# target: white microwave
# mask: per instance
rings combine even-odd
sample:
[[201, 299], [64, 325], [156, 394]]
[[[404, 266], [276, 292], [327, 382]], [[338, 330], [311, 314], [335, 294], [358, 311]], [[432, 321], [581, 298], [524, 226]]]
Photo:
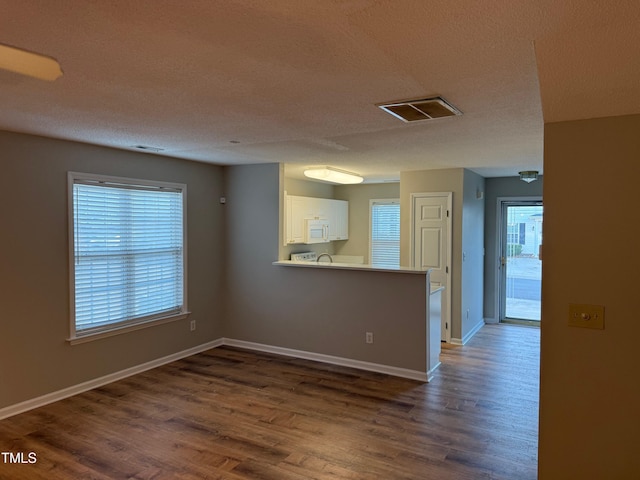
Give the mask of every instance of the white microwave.
[[329, 242], [329, 221], [325, 219], [305, 219], [304, 244], [326, 243]]

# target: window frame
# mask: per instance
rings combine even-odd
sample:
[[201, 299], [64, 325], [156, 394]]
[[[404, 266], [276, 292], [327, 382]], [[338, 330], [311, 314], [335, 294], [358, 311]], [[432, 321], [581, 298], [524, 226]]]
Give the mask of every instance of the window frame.
[[[376, 266], [373, 262], [373, 210], [375, 205], [398, 205], [398, 208], [400, 208], [400, 198], [387, 198], [385, 199], [370, 199], [369, 204], [369, 229], [368, 233], [369, 243], [369, 247], [368, 251], [369, 255], [369, 264]], [[398, 238], [398, 249], [400, 249], [400, 235]], [[398, 265], [395, 267], [400, 267], [400, 256], [398, 259]], [[384, 266], [387, 268], [393, 268], [386, 265]]]
[[[187, 185], [182, 183], [166, 182], [152, 180], [68, 171], [67, 176], [68, 198], [68, 232], [69, 266], [70, 334], [67, 340], [72, 345], [121, 334], [153, 326], [181, 320], [188, 317], [191, 313], [188, 309], [187, 260]], [[75, 232], [74, 217], [75, 213], [74, 196], [74, 187], [75, 183], [88, 183], [120, 185], [129, 188], [150, 189], [169, 189], [180, 192], [182, 203], [182, 303], [180, 311], [145, 318], [124, 320], [93, 328], [88, 328], [78, 332], [76, 325], [76, 298], [75, 285], [76, 281], [75, 260]]]

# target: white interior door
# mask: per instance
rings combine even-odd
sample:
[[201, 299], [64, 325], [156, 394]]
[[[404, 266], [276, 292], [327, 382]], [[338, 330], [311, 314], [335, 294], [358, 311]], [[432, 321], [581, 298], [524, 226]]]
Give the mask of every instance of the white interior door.
[[414, 267], [431, 269], [431, 286], [445, 286], [442, 298], [442, 341], [451, 342], [450, 306], [451, 300], [450, 275], [451, 253], [451, 227], [452, 193], [428, 193], [412, 194], [412, 262]]

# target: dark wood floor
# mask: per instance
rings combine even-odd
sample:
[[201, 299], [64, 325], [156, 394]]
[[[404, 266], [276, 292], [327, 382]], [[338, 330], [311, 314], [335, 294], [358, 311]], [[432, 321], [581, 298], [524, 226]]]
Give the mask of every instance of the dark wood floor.
[[536, 478], [539, 362], [539, 329], [502, 325], [485, 327], [464, 347], [445, 348], [434, 380], [428, 384], [314, 362], [224, 347], [206, 352], [0, 422], [0, 452], [10, 452], [35, 452], [37, 460], [35, 464], [0, 464], [0, 479], [272, 479], [276, 480], [339, 479], [395, 480], [400, 479], [498, 479], [523, 480]]

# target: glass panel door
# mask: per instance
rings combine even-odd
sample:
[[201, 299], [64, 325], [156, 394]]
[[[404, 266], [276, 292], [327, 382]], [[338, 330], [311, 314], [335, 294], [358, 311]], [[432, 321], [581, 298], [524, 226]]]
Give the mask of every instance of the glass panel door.
[[512, 321], [539, 322], [541, 318], [541, 277], [542, 263], [539, 255], [542, 242], [543, 210], [542, 202], [532, 201], [513, 202], [505, 200], [502, 204], [502, 246], [501, 269], [501, 321]]

